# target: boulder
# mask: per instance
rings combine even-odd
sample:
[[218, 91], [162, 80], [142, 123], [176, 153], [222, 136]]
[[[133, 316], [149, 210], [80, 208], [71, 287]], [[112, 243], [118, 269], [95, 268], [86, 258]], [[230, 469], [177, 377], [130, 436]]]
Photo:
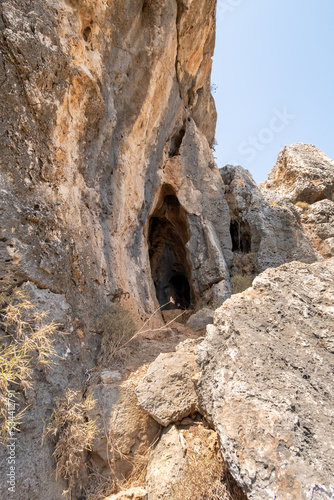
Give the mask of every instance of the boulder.
[[[90, 411], [89, 418], [96, 421], [98, 431], [92, 447], [96, 463], [101, 473], [107, 476], [111, 474], [110, 461], [114, 459], [114, 465], [117, 478], [122, 480], [127, 478], [133, 470], [135, 456], [144, 456], [150, 446], [154, 443], [159, 432], [160, 427], [155, 420], [138, 406], [135, 391], [135, 383], [133, 379], [137, 380], [141, 375], [141, 369], [126, 379], [119, 380], [120, 372], [115, 371], [111, 372], [112, 376], [107, 376], [107, 383], [93, 384], [88, 387], [88, 392], [97, 402], [94, 409]], [[101, 379], [106, 376], [106, 372], [102, 372]]]
[[197, 406], [197, 396], [194, 383], [192, 379], [198, 371], [196, 360], [196, 350], [197, 342], [192, 340], [188, 340], [178, 346], [176, 352], [160, 354], [158, 357], [149, 367], [146, 375], [136, 388], [136, 392], [139, 406], [148, 413], [160, 424], [166, 427], [173, 422], [179, 421], [196, 410]]
[[293, 144], [282, 149], [278, 157], [277, 163], [269, 175], [267, 181], [260, 184], [263, 193], [266, 198], [289, 205], [293, 204], [298, 211], [303, 228], [311, 241], [318, 258], [327, 258], [332, 256], [330, 241], [324, 242], [334, 236], [334, 161], [329, 158], [316, 147], [309, 144]]
[[235, 295], [216, 311], [214, 325], [208, 325], [208, 336], [199, 347], [197, 355], [203, 374], [198, 386], [199, 399], [219, 434], [222, 454], [231, 473], [251, 500], [276, 500], [332, 499], [334, 492], [333, 476], [334, 464], [334, 387], [333, 383], [334, 361], [334, 258], [313, 264], [294, 262], [264, 272], [255, 279], [253, 286], [242, 294]]
[[280, 152], [276, 164], [268, 176], [268, 181], [265, 181], [260, 184], [261, 189], [275, 191], [279, 196], [290, 199], [293, 203], [302, 202], [311, 204], [324, 199], [328, 199], [334, 201], [334, 161], [331, 159], [312, 144], [295, 143], [289, 146], [285, 146]]
[[213, 324], [214, 312], [212, 309], [204, 308], [199, 311], [191, 316], [188, 321], [186, 325], [190, 328], [195, 331], [199, 331], [204, 329], [208, 324]]
[[159, 442], [153, 451], [149, 460], [146, 480], [146, 484], [148, 495], [148, 500], [166, 500], [170, 498], [170, 486], [177, 480], [184, 465], [186, 452], [186, 448], [182, 443], [182, 435], [174, 425], [164, 430]]

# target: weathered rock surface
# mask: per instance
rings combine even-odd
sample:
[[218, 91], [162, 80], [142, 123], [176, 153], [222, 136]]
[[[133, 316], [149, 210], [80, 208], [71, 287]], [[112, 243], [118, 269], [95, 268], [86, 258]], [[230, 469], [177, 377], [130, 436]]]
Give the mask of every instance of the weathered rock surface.
[[196, 350], [198, 342], [190, 340], [183, 343], [178, 346], [176, 352], [164, 354], [160, 354], [156, 360], [149, 367], [147, 373], [143, 380], [137, 385], [136, 392], [139, 406], [148, 413], [159, 423], [164, 426], [180, 420], [197, 409], [197, 396], [194, 383], [192, 379], [198, 371], [196, 361]]
[[268, 190], [273, 190], [282, 197], [291, 199], [293, 203], [300, 202], [305, 202], [311, 204], [324, 199], [328, 199], [334, 201], [333, 197], [334, 193], [334, 161], [313, 145], [310, 144], [297, 143], [289, 146], [286, 146], [280, 151], [276, 165], [269, 174], [268, 179], [260, 184], [261, 189]]
[[225, 196], [230, 207], [232, 243], [234, 253], [253, 254], [254, 268], [255, 273], [261, 272], [269, 267], [276, 267], [286, 262], [296, 260], [311, 263], [317, 259], [310, 240], [305, 232], [301, 223], [299, 212], [290, 201], [277, 198], [271, 200], [269, 196], [265, 197], [254, 181], [250, 173], [241, 167], [226, 166], [220, 170], [225, 186]]
[[[142, 378], [144, 373], [140, 370], [125, 380], [111, 380], [106, 380], [103, 371], [101, 375], [102, 384], [92, 384], [87, 391], [97, 401], [96, 408], [90, 412], [89, 418], [96, 421], [99, 431], [92, 446], [95, 462], [103, 475], [110, 476], [110, 461], [114, 462], [116, 477], [120, 480], [126, 479], [131, 473], [133, 469], [133, 459], [136, 454], [142, 455], [155, 441], [160, 430], [158, 423], [138, 406], [135, 390], [138, 379]], [[136, 382], [132, 379], [136, 376]]]
[[302, 224], [312, 243], [313, 247], [320, 258], [327, 258], [333, 256], [330, 238], [334, 237], [334, 162], [313, 145], [297, 143], [286, 147], [280, 152], [275, 166], [269, 175], [268, 180], [260, 184], [263, 194], [269, 199], [277, 201], [283, 197], [283, 204], [290, 200], [295, 205], [300, 214]]
[[231, 473], [250, 499], [263, 500], [273, 499], [282, 500], [331, 499], [334, 493], [333, 473], [334, 467], [334, 389], [333, 381], [334, 364], [334, 258], [310, 265], [297, 262], [286, 264], [276, 269], [269, 269], [256, 278], [252, 288], [231, 298], [216, 312], [214, 325], [208, 325], [208, 336], [199, 347], [198, 360], [203, 370], [203, 375], [198, 388], [201, 402], [219, 433], [222, 453]]
[[186, 453], [186, 448], [182, 443], [182, 438], [179, 430], [175, 426], [171, 426], [164, 431], [158, 444], [153, 451], [148, 464], [147, 479], [146, 479], [148, 495], [148, 500], [160, 500], [170, 498], [170, 486], [177, 480], [184, 465], [184, 460]]
[[214, 312], [212, 309], [204, 308], [199, 311], [191, 316], [187, 322], [186, 325], [190, 328], [195, 331], [199, 331], [205, 328], [208, 324], [213, 324]]
[[[0, 106], [2, 155], [0, 167], [2, 228], [0, 255], [1, 287], [5, 290], [29, 280], [41, 288], [65, 295], [68, 302], [92, 325], [94, 318], [88, 311], [95, 307], [97, 313], [121, 289], [135, 313], [142, 316], [153, 311], [157, 303], [156, 291], [160, 301], [170, 297], [197, 303], [203, 291], [220, 281], [229, 279], [227, 266], [231, 260], [228, 208], [223, 196], [223, 186], [210, 149], [214, 139], [216, 113], [210, 90], [210, 76], [215, 35], [215, 1], [137, 0], [106, 2], [102, 0], [67, 1], [37, 0], [27, 4], [18, 0], [1, 1], [0, 76], [2, 97]], [[174, 238], [168, 239], [162, 228], [168, 223], [174, 226]], [[163, 270], [163, 276], [156, 274], [157, 266]]]
[[[188, 427], [176, 426], [173, 425], [164, 430], [161, 439], [153, 451], [148, 464], [147, 477], [147, 482], [148, 500], [168, 500], [173, 499], [173, 492], [172, 487], [177, 482], [182, 481], [182, 472], [187, 462], [187, 457], [206, 457], [208, 464], [216, 458], [218, 449], [218, 438], [217, 434], [214, 430], [206, 428], [198, 422], [190, 421]], [[203, 469], [199, 472], [203, 475]]]

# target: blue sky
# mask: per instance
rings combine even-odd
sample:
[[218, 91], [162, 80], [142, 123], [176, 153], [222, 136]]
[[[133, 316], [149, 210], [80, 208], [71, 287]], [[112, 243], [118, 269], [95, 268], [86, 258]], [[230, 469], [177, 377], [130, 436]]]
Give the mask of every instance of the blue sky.
[[264, 180], [276, 162], [279, 151], [284, 145], [296, 142], [312, 143], [334, 160], [334, 0], [218, 0], [216, 45], [212, 78], [212, 84], [218, 88], [214, 93], [218, 115], [216, 138], [218, 143], [215, 154], [219, 168], [228, 163], [242, 166], [250, 170], [256, 182]]

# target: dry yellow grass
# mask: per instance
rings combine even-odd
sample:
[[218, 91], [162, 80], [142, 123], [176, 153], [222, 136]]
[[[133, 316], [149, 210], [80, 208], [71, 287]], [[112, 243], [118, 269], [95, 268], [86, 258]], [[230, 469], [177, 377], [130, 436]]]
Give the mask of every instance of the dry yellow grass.
[[95, 421], [87, 421], [87, 413], [95, 407], [95, 400], [88, 396], [87, 399], [83, 400], [80, 392], [67, 389], [63, 397], [57, 400], [56, 405], [49, 422], [43, 433], [43, 440], [48, 436], [56, 441], [55, 450], [53, 454], [56, 461], [56, 475], [68, 480], [69, 484], [69, 492], [74, 486], [85, 457], [85, 452], [90, 449], [97, 432]]
[[[18, 289], [10, 296], [0, 296], [1, 316], [0, 349], [0, 439], [3, 443], [7, 437], [10, 423], [8, 417], [8, 393], [10, 389], [14, 392], [21, 390], [25, 391], [32, 386], [32, 371], [35, 366], [41, 367], [45, 369], [50, 365], [52, 357], [57, 355], [53, 347], [52, 335], [57, 331], [57, 325], [53, 321], [49, 322], [47, 318], [48, 312], [37, 312], [28, 295]], [[17, 428], [25, 409], [15, 416], [15, 427]]]
[[198, 453], [192, 452], [187, 455], [186, 464], [181, 473], [179, 480], [171, 487], [171, 497], [174, 500], [183, 500], [187, 499], [196, 500], [246, 500], [246, 497], [229, 474], [223, 461], [220, 456], [210, 457]]

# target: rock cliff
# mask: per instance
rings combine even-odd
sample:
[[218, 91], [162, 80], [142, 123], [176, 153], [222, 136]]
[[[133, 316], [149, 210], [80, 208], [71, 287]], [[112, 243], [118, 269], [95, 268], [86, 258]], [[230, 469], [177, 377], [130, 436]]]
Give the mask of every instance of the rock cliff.
[[215, 166], [210, 147], [214, 140], [216, 112], [210, 92], [210, 75], [215, 35], [215, 0], [199, 2], [169, 0], [93, 1], [32, 1], [28, 3], [10, 0], [1, 2], [1, 136], [2, 236], [2, 286], [5, 290], [28, 280], [57, 294], [64, 294], [73, 307], [84, 314], [93, 302], [97, 308], [120, 290], [127, 294], [131, 307], [141, 316], [152, 311], [158, 300], [167, 302], [172, 294], [178, 302], [197, 304], [203, 290], [228, 278], [227, 264], [232, 260], [228, 210], [223, 195], [223, 184]]
[[[59, 327], [53, 343], [58, 356], [47, 370], [37, 366], [31, 373], [31, 387], [14, 386], [20, 409], [26, 408], [17, 438], [15, 498], [57, 500], [66, 496], [76, 499], [175, 499], [208, 494], [235, 500], [256, 499], [326, 500], [333, 497], [333, 311], [332, 302], [334, 238], [333, 162], [312, 145], [297, 144], [283, 148], [268, 181], [258, 187], [242, 167], [217, 168], [211, 150], [214, 141], [216, 113], [209, 85], [215, 37], [215, 0], [2, 0], [0, 7], [0, 117], [0, 181], [1, 195], [0, 276], [1, 290], [10, 296], [16, 289], [29, 295], [36, 312], [56, 321]], [[41, 441], [44, 428], [67, 387], [77, 391], [81, 402], [93, 397], [96, 403], [83, 417], [97, 427], [91, 444], [76, 454], [80, 464], [73, 485], [56, 473], [55, 441], [59, 440], [60, 426], [52, 439]], [[8, 473], [6, 447], [0, 449], [0, 477]], [[5, 482], [0, 480], [1, 499], [13, 498]], [[243, 279], [242, 294], [235, 294], [234, 277]], [[1, 324], [1, 347], [7, 346], [6, 326]]]

